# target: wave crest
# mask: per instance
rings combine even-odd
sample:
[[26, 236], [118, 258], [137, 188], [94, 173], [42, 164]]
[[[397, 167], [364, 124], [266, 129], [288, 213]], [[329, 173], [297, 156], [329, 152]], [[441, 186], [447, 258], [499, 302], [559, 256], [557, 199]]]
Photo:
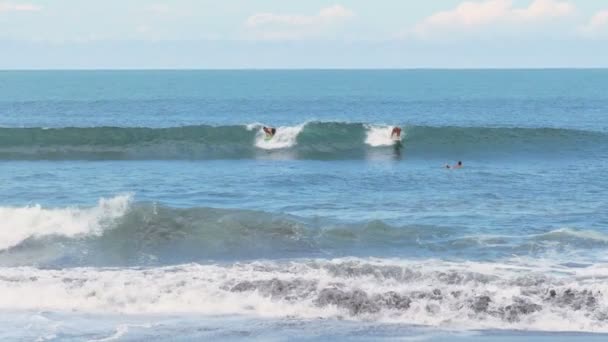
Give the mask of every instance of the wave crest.
[[[209, 159], [264, 158], [272, 155], [300, 159], [323, 159], [366, 158], [371, 150], [378, 152], [396, 143], [390, 137], [391, 126], [330, 122], [309, 122], [302, 125], [279, 127], [274, 139], [265, 140], [259, 124], [236, 126], [193, 126], [166, 128], [131, 128], [109, 127], [77, 128], [0, 128], [0, 159]], [[530, 155], [539, 158], [571, 156], [602, 157], [608, 148], [608, 137], [605, 133], [567, 129], [537, 128], [438, 127], [424, 126], [404, 126], [402, 134], [403, 152], [409, 158], [459, 157], [476, 158], [524, 157]]]
[[593, 248], [602, 249], [608, 248], [608, 236], [600, 231], [562, 228], [539, 234], [514, 236], [486, 235], [476, 230], [475, 235], [468, 235], [468, 230], [434, 225], [391, 225], [383, 221], [343, 222], [320, 218], [310, 218], [248, 210], [207, 208], [178, 209], [147, 203], [132, 203], [129, 196], [119, 196], [108, 200], [101, 200], [97, 206], [90, 208], [43, 209], [38, 206], [21, 208], [1, 208], [0, 217], [7, 228], [0, 235], [0, 264], [9, 266], [39, 264], [53, 266], [67, 266], [90, 265], [111, 266], [162, 265], [210, 260], [248, 260], [262, 258], [271, 258], [374, 255], [379, 256], [425, 256], [458, 257], [464, 254], [471, 258], [504, 257], [513, 255], [538, 256], [553, 253], [583, 254]]
[[3, 227], [0, 231], [0, 251], [16, 246], [29, 239], [37, 239], [50, 236], [76, 237], [102, 234], [104, 228], [112, 226], [116, 219], [124, 216], [128, 209], [133, 198], [129, 195], [122, 195], [107, 199], [101, 198], [96, 206], [91, 208], [69, 208], [45, 209], [38, 205], [23, 207], [0, 207], [0, 217]]

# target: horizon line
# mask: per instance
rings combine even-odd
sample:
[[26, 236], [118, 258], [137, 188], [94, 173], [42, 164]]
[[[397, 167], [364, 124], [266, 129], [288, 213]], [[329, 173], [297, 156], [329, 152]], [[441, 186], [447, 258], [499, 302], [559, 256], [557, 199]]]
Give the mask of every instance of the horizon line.
[[549, 70], [608, 70], [608, 66], [574, 67], [562, 67], [557, 67], [353, 67], [349, 68], [335, 67], [305, 67], [285, 68], [281, 67], [273, 68], [237, 67], [233, 68], [190, 68], [186, 67], [182, 68], [126, 68], [117, 67], [107, 68], [103, 67], [99, 68], [0, 68], [0, 72], [21, 71], [456, 71], [511, 70], [515, 71], [520, 70], [530, 70], [534, 71]]

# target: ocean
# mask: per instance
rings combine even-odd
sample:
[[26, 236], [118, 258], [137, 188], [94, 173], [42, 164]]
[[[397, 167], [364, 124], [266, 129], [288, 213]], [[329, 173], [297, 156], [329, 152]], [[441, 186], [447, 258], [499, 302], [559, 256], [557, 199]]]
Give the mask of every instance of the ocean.
[[[608, 340], [608, 70], [361, 70], [1, 71], [0, 80], [0, 339], [22, 341], [253, 340], [423, 340], [562, 341]], [[267, 141], [261, 129], [264, 125], [278, 128], [275, 136]], [[399, 144], [389, 137], [393, 126], [403, 127]], [[444, 168], [462, 160], [463, 169]]]

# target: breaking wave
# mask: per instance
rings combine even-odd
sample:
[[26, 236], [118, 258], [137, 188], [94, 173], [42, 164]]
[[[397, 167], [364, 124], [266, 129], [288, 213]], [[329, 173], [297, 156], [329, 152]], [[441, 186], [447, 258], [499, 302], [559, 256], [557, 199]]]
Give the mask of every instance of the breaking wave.
[[608, 290], [608, 268], [604, 265], [596, 265], [585, 268], [570, 268], [557, 265], [530, 266], [520, 263], [448, 262], [436, 260], [372, 259], [347, 258], [327, 260], [310, 259], [285, 262], [264, 261], [209, 265], [191, 264], [152, 268], [79, 268], [48, 270], [30, 267], [0, 268], [0, 310], [41, 310], [137, 314], [192, 313], [211, 315], [233, 314], [277, 318], [303, 318], [307, 319], [330, 318], [399, 323], [403, 324], [480, 329], [516, 329], [556, 331], [608, 332], [608, 308], [606, 297]]
[[192, 126], [165, 128], [92, 127], [88, 128], [0, 128], [0, 159], [115, 159], [119, 160], [142, 159], [220, 159], [280, 157], [302, 159], [324, 159], [365, 158], [371, 150], [377, 152], [390, 147], [401, 148], [407, 157], [415, 158], [450, 157], [471, 158], [475, 157], [492, 158], [533, 155], [537, 157], [576, 155], [597, 156], [608, 149], [597, 146], [608, 146], [608, 135], [598, 132], [551, 128], [508, 128], [403, 126], [402, 143], [397, 145], [390, 137], [391, 126], [333, 122], [310, 122], [295, 126], [278, 127], [276, 137], [265, 141], [260, 124], [225, 126]]
[[119, 196], [100, 200], [97, 206], [89, 208], [42, 208], [38, 206], [0, 208], [0, 220], [3, 226], [0, 236], [0, 266], [42, 265], [50, 267], [165, 265], [212, 260], [240, 260], [312, 257], [372, 256], [393, 257], [438, 257], [483, 259], [509, 257], [513, 255], [528, 256], [543, 256], [549, 253], [568, 255], [608, 249], [608, 235], [599, 231], [569, 228], [558, 228], [537, 234], [511, 236], [491, 234], [446, 226], [409, 224], [395, 225], [376, 220], [361, 222], [344, 222], [316, 217], [311, 218], [249, 210], [209, 208], [172, 208], [149, 203], [133, 203], [130, 196]]
[[72, 237], [101, 234], [104, 226], [108, 226], [116, 219], [123, 216], [128, 208], [132, 197], [125, 195], [107, 199], [101, 199], [97, 206], [85, 209], [75, 208], [44, 209], [39, 205], [23, 207], [0, 207], [0, 221], [3, 229], [0, 229], [0, 250], [8, 249], [17, 245], [30, 238], [39, 238], [56, 235], [68, 237]]

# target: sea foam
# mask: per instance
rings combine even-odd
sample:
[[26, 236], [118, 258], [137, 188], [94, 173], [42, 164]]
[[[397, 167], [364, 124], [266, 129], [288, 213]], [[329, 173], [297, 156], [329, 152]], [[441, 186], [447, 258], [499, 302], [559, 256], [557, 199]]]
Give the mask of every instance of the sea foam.
[[599, 264], [586, 268], [570, 268], [558, 265], [533, 265], [506, 260], [502, 263], [470, 262], [448, 262], [439, 260], [369, 259], [346, 258], [329, 260], [265, 261], [216, 265], [188, 264], [154, 268], [72, 268], [60, 270], [46, 270], [29, 267], [0, 268], [0, 310], [40, 310], [135, 314], [193, 313], [207, 315], [234, 314], [276, 318], [337, 318], [418, 325], [480, 329], [524, 329], [554, 331], [608, 332], [608, 300], [604, 294], [608, 292], [608, 266]]
[[[367, 132], [365, 143], [373, 147], [386, 146], [394, 145], [395, 141], [391, 135], [393, 126], [376, 125], [365, 125]], [[401, 140], [402, 136], [398, 139]]]
[[266, 139], [266, 134], [260, 129], [257, 133], [255, 139], [255, 143], [256, 147], [263, 149], [271, 150], [276, 149], [282, 149], [292, 147], [297, 144], [297, 138], [301, 131], [302, 131], [306, 124], [303, 124], [295, 126], [282, 126], [276, 128], [276, 134], [270, 139]]
[[0, 250], [4, 250], [15, 246], [30, 238], [38, 238], [53, 235], [72, 237], [93, 234], [101, 234], [104, 228], [110, 225], [114, 219], [123, 216], [128, 209], [132, 199], [132, 195], [121, 195], [108, 199], [101, 198], [96, 207], [88, 208], [61, 208], [51, 209], [43, 208], [39, 205], [35, 205], [23, 207], [0, 207], [0, 221], [3, 227], [0, 231]]

